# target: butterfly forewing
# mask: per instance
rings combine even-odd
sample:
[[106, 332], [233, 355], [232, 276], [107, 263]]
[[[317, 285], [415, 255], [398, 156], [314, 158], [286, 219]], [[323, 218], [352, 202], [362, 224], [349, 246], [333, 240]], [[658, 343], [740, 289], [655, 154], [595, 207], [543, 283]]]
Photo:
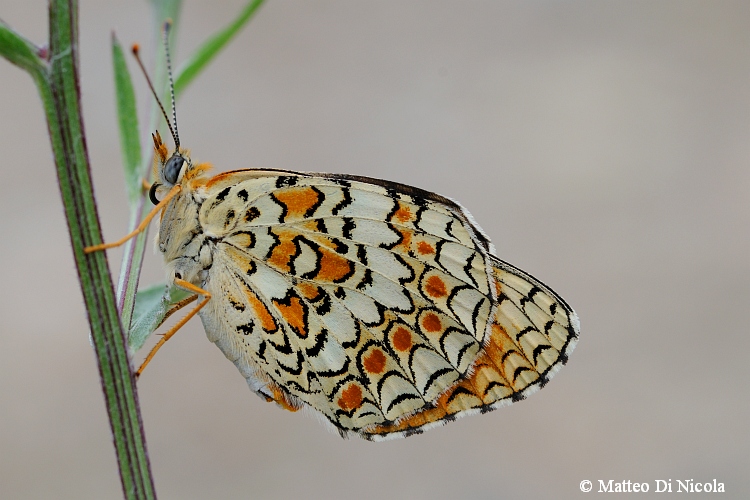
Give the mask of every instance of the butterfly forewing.
[[380, 180], [331, 175], [251, 170], [230, 172], [190, 185], [165, 213], [161, 226], [160, 247], [171, 269], [206, 289], [213, 297], [200, 313], [209, 338], [232, 360], [257, 394], [292, 411], [307, 405], [323, 414], [344, 436], [349, 432], [374, 440], [408, 435], [472, 412], [488, 410], [521, 398], [543, 385], [570, 353], [579, 332], [576, 315], [557, 295], [540, 282], [495, 257], [489, 240], [460, 205], [432, 193]]

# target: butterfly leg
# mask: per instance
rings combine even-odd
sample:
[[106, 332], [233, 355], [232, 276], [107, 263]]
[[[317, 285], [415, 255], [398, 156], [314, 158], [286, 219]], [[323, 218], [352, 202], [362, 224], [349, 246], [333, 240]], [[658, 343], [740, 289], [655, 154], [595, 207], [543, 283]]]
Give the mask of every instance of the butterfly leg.
[[184, 317], [164, 334], [155, 346], [151, 350], [135, 374], [137, 378], [143, 371], [159, 349], [183, 326], [202, 308], [207, 304], [211, 297], [209, 292], [182, 279], [176, 278], [175, 284], [184, 289], [195, 293], [196, 295], [190, 298], [190, 300], [186, 299], [177, 304], [178, 308], [173, 308], [169, 314], [193, 301], [200, 294], [204, 299]]
[[195, 301], [198, 297], [198, 295], [193, 295], [186, 298], [174, 304], [165, 314], [161, 321], [156, 327], [155, 329], [160, 327], [170, 316], [184, 307], [189, 304]]
[[119, 240], [111, 243], [104, 243], [87, 247], [84, 248], [84, 253], [88, 254], [97, 251], [120, 246], [146, 229], [153, 218], [169, 201], [181, 191], [181, 186], [178, 184], [173, 187], [169, 192], [152, 210], [143, 220], [136, 229]]

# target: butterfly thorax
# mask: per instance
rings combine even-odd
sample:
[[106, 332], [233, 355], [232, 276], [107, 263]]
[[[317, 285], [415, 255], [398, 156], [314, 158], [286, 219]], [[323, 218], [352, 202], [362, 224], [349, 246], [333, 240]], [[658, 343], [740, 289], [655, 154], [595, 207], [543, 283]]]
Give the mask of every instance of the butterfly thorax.
[[207, 164], [194, 165], [187, 151], [183, 150], [175, 151], [170, 156], [157, 134], [154, 138], [156, 155], [155, 169], [157, 181], [152, 188], [152, 194], [159, 192], [165, 193], [170, 192], [178, 185], [180, 189], [163, 210], [156, 247], [163, 256], [167, 269], [167, 277], [171, 282], [175, 278], [183, 279], [199, 286], [205, 278], [205, 270], [211, 267], [212, 259], [212, 239], [205, 234], [199, 223], [198, 216], [203, 199], [201, 187], [205, 184], [208, 177], [205, 172], [211, 167]]

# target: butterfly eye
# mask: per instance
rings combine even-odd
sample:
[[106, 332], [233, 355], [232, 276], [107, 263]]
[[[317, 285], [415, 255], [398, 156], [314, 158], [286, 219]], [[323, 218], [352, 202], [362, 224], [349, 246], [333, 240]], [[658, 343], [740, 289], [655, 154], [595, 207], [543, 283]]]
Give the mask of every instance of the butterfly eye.
[[182, 156], [176, 155], [170, 158], [167, 162], [164, 168], [164, 179], [171, 184], [176, 184], [181, 170], [185, 160]]

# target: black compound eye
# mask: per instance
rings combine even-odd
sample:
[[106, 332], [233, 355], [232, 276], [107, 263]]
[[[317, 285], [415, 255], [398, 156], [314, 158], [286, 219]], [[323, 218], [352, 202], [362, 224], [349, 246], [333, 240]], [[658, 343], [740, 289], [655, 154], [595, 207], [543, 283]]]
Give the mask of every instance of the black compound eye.
[[175, 184], [177, 183], [180, 172], [185, 161], [183, 157], [178, 155], [170, 157], [164, 168], [164, 176], [165, 180], [171, 184]]

